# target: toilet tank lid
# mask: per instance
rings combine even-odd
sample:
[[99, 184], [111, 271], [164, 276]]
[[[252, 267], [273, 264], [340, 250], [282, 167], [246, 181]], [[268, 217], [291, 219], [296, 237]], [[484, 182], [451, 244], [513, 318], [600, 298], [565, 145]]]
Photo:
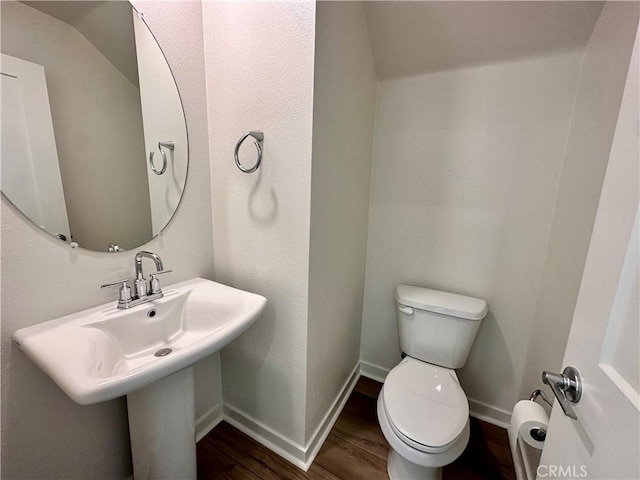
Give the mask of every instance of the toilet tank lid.
[[396, 291], [395, 297], [398, 303], [415, 308], [470, 320], [481, 320], [487, 315], [487, 304], [485, 300], [452, 293], [414, 286], [404, 285], [398, 285]]

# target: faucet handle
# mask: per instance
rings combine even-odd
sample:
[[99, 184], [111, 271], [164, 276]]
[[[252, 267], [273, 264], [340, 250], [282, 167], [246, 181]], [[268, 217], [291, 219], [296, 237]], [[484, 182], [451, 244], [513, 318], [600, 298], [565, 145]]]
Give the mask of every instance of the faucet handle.
[[169, 273], [173, 271], [170, 269], [168, 270], [163, 270], [152, 273], [150, 273], [150, 293], [151, 295], [159, 293], [162, 291], [160, 285], [158, 278], [157, 280], [157, 275], [159, 275]]
[[129, 280], [130, 279], [125, 279], [110, 283], [109, 283], [101, 285], [101, 288], [113, 287], [118, 286], [122, 286], [122, 288], [129, 288], [128, 284]]
[[153, 277], [157, 275], [169, 273], [173, 272], [172, 271], [172, 269], [167, 269], [169, 270], [163, 270], [152, 273], [150, 273], [150, 276]]
[[128, 284], [129, 280], [128, 279], [124, 279], [115, 282], [101, 285], [101, 288], [120, 286], [118, 304], [119, 308], [121, 306], [127, 305], [132, 299], [131, 293], [131, 289]]

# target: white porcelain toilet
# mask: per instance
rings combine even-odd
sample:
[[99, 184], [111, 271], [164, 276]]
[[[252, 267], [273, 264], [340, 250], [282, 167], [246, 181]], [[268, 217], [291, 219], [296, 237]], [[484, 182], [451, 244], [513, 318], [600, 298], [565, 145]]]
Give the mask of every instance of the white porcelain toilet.
[[469, 409], [467, 399], [454, 370], [464, 365], [481, 322], [488, 312], [485, 300], [413, 286], [399, 285], [395, 292], [400, 347], [405, 357], [387, 376], [377, 402], [377, 414], [382, 431], [391, 447], [388, 458], [388, 473], [391, 480], [441, 479], [442, 467], [452, 462], [462, 454], [469, 440]]

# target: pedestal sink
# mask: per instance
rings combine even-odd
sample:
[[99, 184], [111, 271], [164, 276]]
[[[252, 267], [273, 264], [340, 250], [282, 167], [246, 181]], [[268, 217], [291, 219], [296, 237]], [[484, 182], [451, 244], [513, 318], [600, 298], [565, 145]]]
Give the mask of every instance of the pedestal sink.
[[126, 310], [117, 310], [115, 302], [56, 319], [16, 331], [13, 336], [14, 343], [52, 379], [76, 403], [87, 405], [127, 395], [128, 410], [135, 479], [155, 478], [180, 479], [196, 478], [195, 430], [192, 365], [197, 361], [218, 351], [248, 328], [262, 311], [266, 303], [264, 297], [198, 278], [164, 287], [164, 297]]

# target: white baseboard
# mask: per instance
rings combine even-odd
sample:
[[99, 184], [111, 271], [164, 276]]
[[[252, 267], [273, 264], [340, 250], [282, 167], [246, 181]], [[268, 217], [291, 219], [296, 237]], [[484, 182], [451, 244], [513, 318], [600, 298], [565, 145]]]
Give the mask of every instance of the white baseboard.
[[304, 447], [294, 442], [268, 426], [255, 419], [246, 413], [227, 404], [225, 404], [223, 409], [225, 421], [272, 451], [303, 470], [305, 469], [305, 452]]
[[360, 364], [358, 362], [347, 380], [338, 394], [322, 421], [313, 434], [306, 446], [306, 451], [305, 472], [310, 467], [330, 432], [337, 420], [360, 377]]
[[386, 368], [361, 360], [360, 361], [360, 371], [361, 375], [379, 382], [384, 383], [386, 377], [390, 370]]
[[314, 433], [306, 446], [299, 445], [281, 434], [242, 411], [225, 403], [223, 410], [224, 420], [256, 441], [303, 470], [308, 470], [335, 423], [355, 386], [360, 375], [360, 366], [357, 364]]
[[196, 438], [196, 442], [200, 441], [205, 436], [216, 426], [223, 420], [223, 406], [222, 403], [216, 405], [197, 419], [195, 424]]
[[[468, 402], [469, 402], [470, 416], [505, 429], [509, 427], [511, 416], [511, 412], [505, 410], [473, 399], [469, 397]], [[361, 360], [361, 375], [383, 383], [390, 370], [386, 368]]]
[[476, 400], [471, 398], [468, 398], [470, 412], [470, 416], [502, 428], [507, 429], [509, 426], [511, 419], [511, 412], [505, 410]]

